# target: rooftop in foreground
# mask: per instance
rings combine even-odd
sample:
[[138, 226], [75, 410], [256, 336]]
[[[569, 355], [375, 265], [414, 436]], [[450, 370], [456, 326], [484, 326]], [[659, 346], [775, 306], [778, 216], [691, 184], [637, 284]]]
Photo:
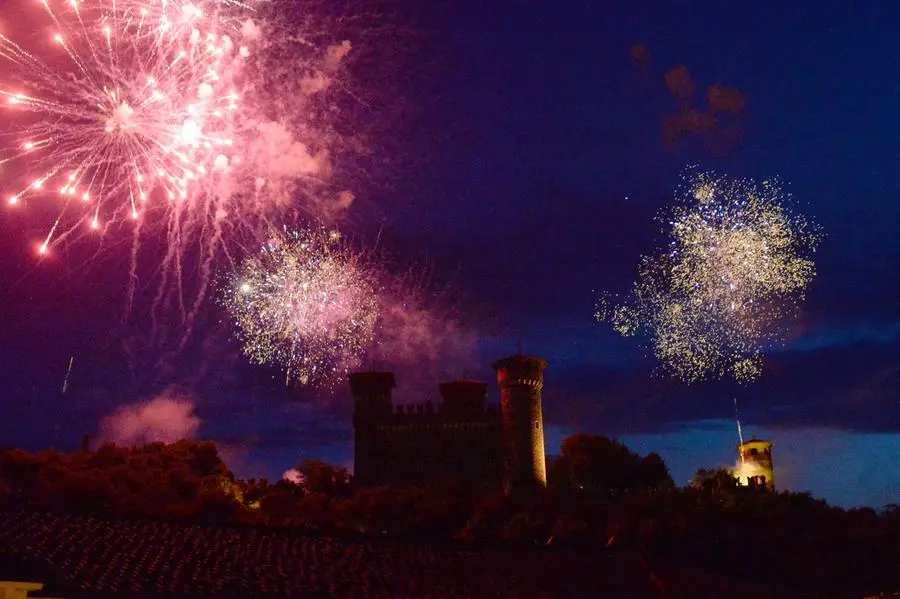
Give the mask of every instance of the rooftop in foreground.
[[[262, 597], [399, 599], [428, 596], [437, 598], [478, 597], [560, 598], [581, 596], [606, 597], [667, 597], [639, 560], [622, 555], [586, 555], [543, 548], [493, 551], [440, 548], [372, 540], [343, 540], [305, 536], [292, 529], [240, 526], [208, 526], [146, 521], [110, 521], [84, 516], [62, 516], [24, 511], [0, 510], [0, 572], [9, 581], [10, 565], [30, 580], [47, 583], [46, 590], [71, 599], [181, 599], [207, 597]], [[732, 583], [677, 571], [663, 573], [671, 590], [717, 589], [732, 597], [749, 597], [760, 590], [734, 594]]]

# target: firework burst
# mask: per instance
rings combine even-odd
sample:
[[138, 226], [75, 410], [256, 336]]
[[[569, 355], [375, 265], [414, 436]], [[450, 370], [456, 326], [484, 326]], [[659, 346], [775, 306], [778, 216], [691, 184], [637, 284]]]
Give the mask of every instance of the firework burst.
[[[333, 125], [337, 112], [329, 109], [342, 62], [352, 48], [346, 40], [327, 45], [327, 31], [312, 30], [314, 17], [288, 22], [260, 0], [40, 0], [28, 5], [24, 3], [18, 31], [0, 31], [0, 107], [6, 118], [0, 129], [0, 188], [12, 210], [26, 206], [46, 227], [36, 245], [42, 255], [81, 230], [102, 234], [125, 227], [133, 236], [128, 309], [134, 296], [140, 238], [156, 233], [165, 236], [161, 275], [153, 305], [154, 321], [163, 309], [173, 307], [185, 318], [184, 342], [206, 295], [212, 271], [223, 257], [230, 264], [232, 255], [247, 247], [258, 247], [272, 227], [304, 216], [325, 222], [350, 205], [354, 194], [331, 187], [332, 155], [339, 138]], [[191, 264], [189, 278], [181, 270]]]
[[761, 356], [766, 348], [783, 342], [787, 320], [794, 315], [815, 272], [812, 257], [820, 237], [813, 226], [801, 216], [791, 214], [783, 205], [783, 194], [777, 182], [767, 181], [760, 183], [704, 173], [687, 174], [681, 198], [663, 220], [671, 235], [668, 245], [656, 255], [642, 257], [630, 300], [623, 303], [607, 298], [599, 302], [597, 320], [611, 322], [616, 330], [626, 336], [646, 331], [652, 340], [654, 352], [664, 369], [689, 383], [710, 375], [717, 376], [730, 375], [740, 381], [752, 380], [760, 374]]
[[267, 244], [259, 255], [249, 258], [229, 282], [224, 295], [224, 305], [237, 326], [245, 353], [254, 363], [275, 365], [286, 369], [291, 378], [303, 384], [327, 387], [341, 380], [342, 375], [359, 365], [365, 352], [372, 342], [379, 315], [379, 302], [377, 280], [367, 263], [340, 240], [338, 233], [321, 230], [304, 230], [279, 235]]
[[235, 3], [215, 3], [205, 7], [185, 2], [162, 0], [104, 2], [97, 0], [38, 1], [52, 27], [47, 46], [31, 52], [5, 34], [0, 34], [0, 55], [8, 67], [0, 92], [10, 122], [3, 138], [9, 140], [0, 159], [9, 172], [3, 178], [6, 187], [24, 178], [6, 199], [12, 205], [57, 194], [63, 206], [39, 248], [44, 254], [53, 240], [66, 234], [64, 218], [71, 210], [77, 222], [87, 222], [94, 230], [123, 217], [136, 220], [149, 210], [151, 201], [171, 203], [167, 211], [210, 191], [209, 185], [227, 174], [241, 158], [235, 150], [234, 134], [242, 100], [238, 87], [241, 62], [248, 57], [255, 32], [248, 24], [243, 40], [239, 31], [222, 32], [228, 21], [215, 16]]

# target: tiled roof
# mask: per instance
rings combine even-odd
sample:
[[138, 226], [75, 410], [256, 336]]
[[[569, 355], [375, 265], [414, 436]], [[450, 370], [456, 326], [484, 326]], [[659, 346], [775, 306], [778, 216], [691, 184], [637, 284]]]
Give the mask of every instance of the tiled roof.
[[[205, 526], [161, 522], [109, 521], [83, 516], [64, 516], [0, 509], [0, 574], [4, 564], [20, 568], [27, 563], [27, 579], [48, 583], [46, 588], [71, 599], [180, 599], [210, 597], [285, 597], [350, 599], [459, 598], [506, 597], [543, 599], [578, 597], [651, 597], [670, 596], [660, 592], [658, 583], [637, 560], [621, 557], [561, 552], [543, 548], [527, 550], [461, 550], [377, 541], [352, 541], [304, 536], [286, 529], [232, 526]], [[709, 582], [702, 582], [703, 590], [711, 590]]]
[[[58, 577], [54, 588], [63, 588], [68, 596], [144, 598], [231, 597], [414, 598], [427, 597], [572, 597], [575, 590], [570, 569], [584, 567], [577, 584], [595, 588], [599, 597], [626, 591], [609, 577], [597, 588], [597, 573], [608, 569], [549, 554], [450, 550], [382, 542], [357, 542], [302, 536], [288, 530], [256, 527], [213, 527], [160, 522], [115, 522], [80, 516], [61, 516], [18, 511], [0, 512], [0, 558], [41, 564]], [[626, 582], [631, 596], [656, 596], [640, 594], [641, 583]]]

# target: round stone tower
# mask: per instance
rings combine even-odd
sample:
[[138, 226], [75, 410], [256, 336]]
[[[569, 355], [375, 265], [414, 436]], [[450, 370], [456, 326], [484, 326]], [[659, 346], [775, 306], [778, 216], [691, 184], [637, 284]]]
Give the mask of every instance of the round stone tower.
[[773, 442], [753, 438], [737, 446], [738, 456], [735, 470], [739, 485], [763, 488], [774, 492], [774, 470], [771, 450]]
[[546, 470], [541, 399], [543, 383], [543, 371], [548, 364], [545, 360], [535, 357], [517, 355], [496, 361], [493, 366], [497, 373], [497, 379], [500, 392], [500, 404], [502, 433], [502, 466], [504, 490], [507, 494], [514, 492], [546, 486]]

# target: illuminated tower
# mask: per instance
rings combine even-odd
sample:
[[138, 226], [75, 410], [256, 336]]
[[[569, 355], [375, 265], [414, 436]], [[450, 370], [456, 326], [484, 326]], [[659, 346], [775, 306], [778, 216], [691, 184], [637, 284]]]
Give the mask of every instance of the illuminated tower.
[[361, 372], [349, 374], [349, 381], [354, 403], [353, 423], [355, 440], [354, 459], [354, 478], [360, 485], [367, 485], [383, 477], [382, 467], [384, 446], [378, 432], [378, 425], [390, 419], [392, 412], [392, 391], [396, 386], [394, 374], [389, 372]]
[[503, 472], [504, 492], [509, 493], [519, 490], [546, 486], [546, 472], [541, 397], [543, 384], [543, 371], [548, 362], [540, 358], [517, 355], [496, 361], [493, 366], [497, 372], [497, 378], [500, 396]]
[[761, 440], [754, 438], [737, 446], [738, 456], [735, 471], [740, 486], [747, 486], [760, 487], [774, 492], [774, 470], [771, 450], [773, 443], [769, 441]]

